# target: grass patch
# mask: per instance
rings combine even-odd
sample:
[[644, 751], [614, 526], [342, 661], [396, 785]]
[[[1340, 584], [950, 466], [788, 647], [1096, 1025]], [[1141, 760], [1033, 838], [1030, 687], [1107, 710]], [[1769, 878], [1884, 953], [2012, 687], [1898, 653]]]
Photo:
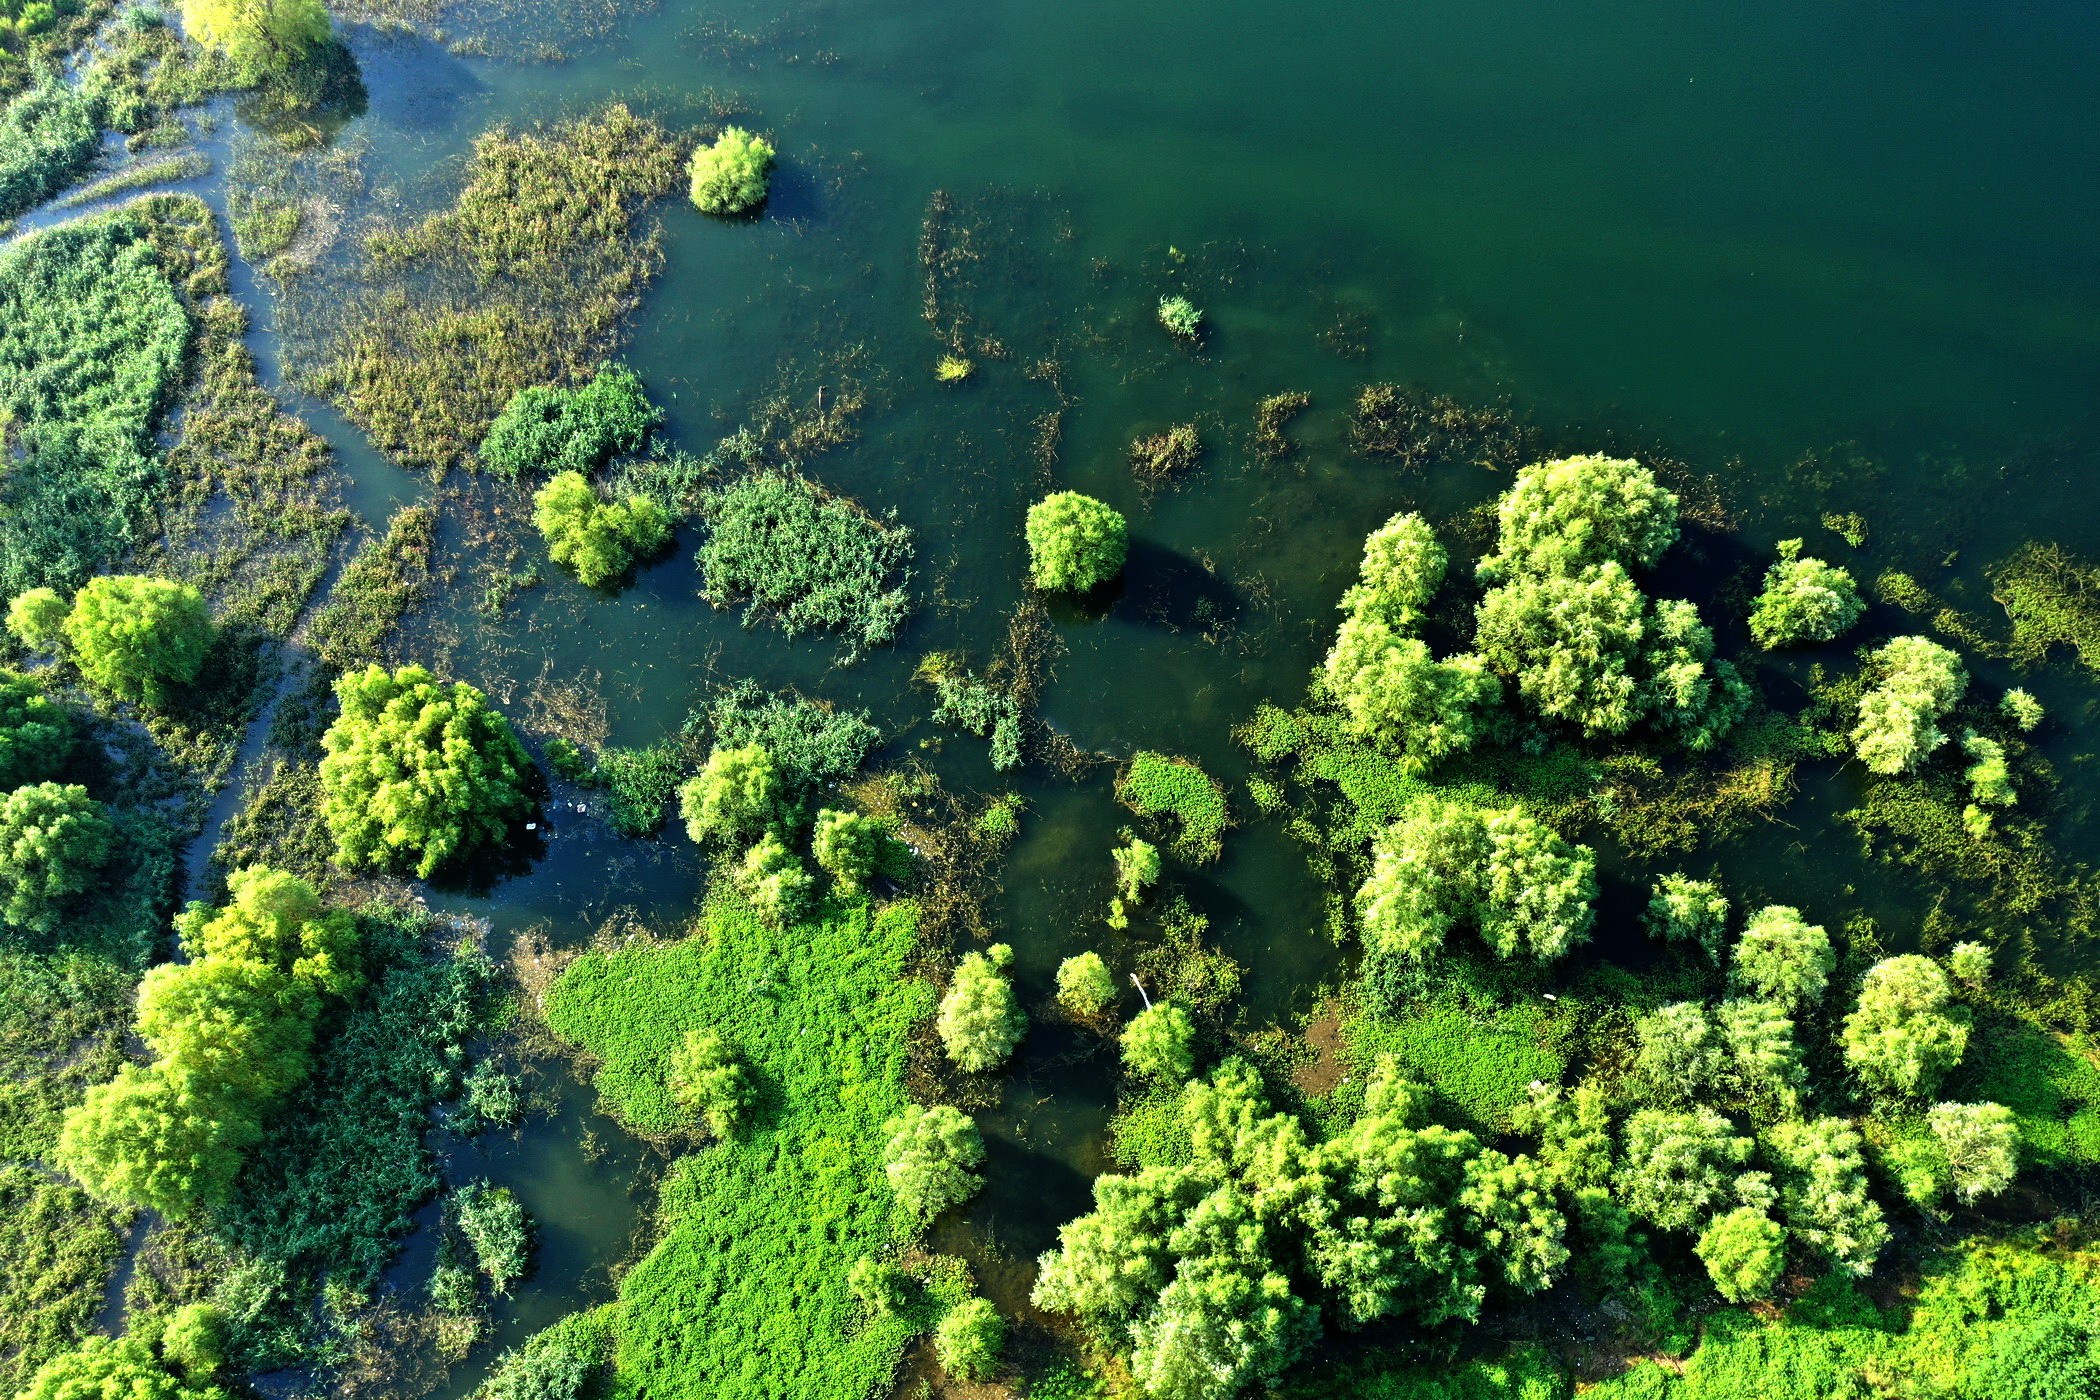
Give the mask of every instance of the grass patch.
[[701, 931], [683, 941], [595, 950], [571, 964], [545, 998], [544, 1015], [553, 1032], [601, 1064], [595, 1080], [607, 1108], [641, 1132], [663, 1135], [691, 1128], [664, 1083], [666, 1050], [694, 1028], [719, 1027], [749, 1064], [759, 1092], [750, 1128], [736, 1139], [678, 1158], [663, 1185], [660, 1240], [624, 1277], [611, 1319], [616, 1361], [613, 1394], [621, 1396], [704, 1396], [728, 1400], [862, 1400], [887, 1384], [915, 1321], [862, 1315], [846, 1288], [852, 1262], [908, 1240], [912, 1231], [896, 1209], [881, 1170], [882, 1124], [904, 1104], [910, 1030], [931, 1011], [932, 989], [903, 975], [917, 944], [916, 911], [909, 904], [831, 906], [814, 919], [773, 932], [736, 904], [711, 903]]
[[2024, 1160], [2038, 1166], [2055, 1167], [2100, 1163], [2100, 1070], [2086, 1048], [2026, 1022], [2007, 1018], [1990, 1018], [1975, 1028], [1966, 1054], [1943, 1097], [1966, 1102], [1994, 1101], [2013, 1110], [2020, 1129]]
[[1216, 859], [1222, 852], [1222, 834], [1229, 822], [1226, 795], [1222, 787], [1191, 760], [1140, 750], [1118, 776], [1115, 789], [1117, 799], [1139, 815], [1151, 817], [1171, 815], [1177, 820], [1173, 846], [1182, 857], [1199, 863]]
[[0, 112], [0, 218], [11, 219], [60, 191], [92, 162], [99, 150], [102, 118], [101, 103], [83, 87], [50, 76], [32, 88], [13, 97]]
[[1548, 1351], [1526, 1346], [1503, 1358], [1474, 1360], [1458, 1366], [1428, 1366], [1400, 1355], [1356, 1362], [1338, 1367], [1317, 1366], [1318, 1376], [1284, 1384], [1277, 1392], [1281, 1400], [1565, 1400], [1574, 1394], [1572, 1379]]
[[437, 516], [433, 506], [418, 502], [395, 511], [383, 536], [365, 541], [333, 587], [326, 602], [315, 613], [307, 638], [324, 662], [343, 672], [374, 663], [393, 664], [397, 659], [384, 642], [406, 615], [422, 605], [430, 594]]
[[1439, 997], [1397, 1015], [1385, 1015], [1359, 1003], [1348, 1007], [1340, 1026], [1347, 1057], [1360, 1080], [1381, 1054], [1395, 1054], [1435, 1090], [1455, 1123], [1491, 1138], [1508, 1130], [1510, 1109], [1525, 1099], [1531, 1082], [1559, 1083], [1566, 1067], [1566, 1059], [1546, 1044], [1546, 1017], [1535, 1005], [1476, 1012], [1455, 997]]

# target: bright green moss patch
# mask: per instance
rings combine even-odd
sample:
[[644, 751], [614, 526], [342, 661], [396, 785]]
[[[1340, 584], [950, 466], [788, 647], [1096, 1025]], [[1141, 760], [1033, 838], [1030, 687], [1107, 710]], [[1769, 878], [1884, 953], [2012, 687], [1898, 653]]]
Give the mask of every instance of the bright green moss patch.
[[2026, 1022], [1994, 1019], [1975, 1028], [1964, 1060], [1942, 1095], [1963, 1102], [1998, 1102], [2013, 1110], [2019, 1126], [2025, 1161], [2044, 1166], [2100, 1163], [2100, 1066], [2074, 1045]]
[[1134, 1171], [1156, 1166], [1171, 1166], [1187, 1162], [1191, 1148], [1189, 1133], [1182, 1111], [1183, 1085], [1154, 1083], [1133, 1096], [1124, 1097], [1111, 1123], [1111, 1153], [1119, 1166]]
[[866, 1316], [850, 1295], [846, 1279], [853, 1262], [909, 1237], [882, 1174], [883, 1124], [904, 1105], [909, 1030], [931, 1010], [931, 988], [903, 974], [917, 939], [914, 907], [832, 906], [816, 918], [775, 931], [726, 900], [709, 906], [703, 931], [684, 941], [593, 951], [570, 965], [545, 998], [545, 1018], [553, 1032], [602, 1064], [595, 1080], [608, 1109], [641, 1132], [664, 1135], [694, 1126], [672, 1100], [664, 1075], [669, 1050], [693, 1029], [719, 1028], [751, 1069], [758, 1100], [740, 1137], [681, 1157], [663, 1183], [660, 1242], [625, 1277], [613, 1317], [617, 1396], [707, 1396], [714, 1400], [861, 1400], [885, 1386], [918, 1319]]
[[1508, 1130], [1510, 1108], [1525, 1099], [1531, 1082], [1558, 1083], [1566, 1067], [1565, 1058], [1545, 1044], [1546, 1016], [1536, 1005], [1514, 1006], [1480, 1015], [1455, 998], [1444, 997], [1390, 1016], [1356, 1004], [1343, 1017], [1340, 1028], [1347, 1056], [1359, 1080], [1382, 1054], [1394, 1054], [1434, 1089], [1460, 1125], [1492, 1135]]
[[1225, 790], [1192, 761], [1143, 750], [1134, 756], [1116, 782], [1117, 799], [1143, 816], [1173, 815], [1179, 824], [1174, 849], [1186, 859], [1201, 862], [1216, 859], [1222, 850], [1222, 834], [1229, 821]]

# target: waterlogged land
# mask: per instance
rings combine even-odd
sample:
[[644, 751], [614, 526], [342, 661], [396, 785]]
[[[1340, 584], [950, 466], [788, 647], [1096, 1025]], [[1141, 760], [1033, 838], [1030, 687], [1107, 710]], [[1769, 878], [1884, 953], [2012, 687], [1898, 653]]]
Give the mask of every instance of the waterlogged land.
[[196, 1], [0, 6], [0, 393], [9, 450], [0, 514], [0, 1395], [585, 1397], [1523, 1400], [2070, 1396], [2100, 1389], [2099, 1076], [2090, 749], [2100, 671], [2100, 547], [2092, 507], [2091, 18], [1784, 6], [1751, 16], [1319, 7], [1291, 23], [1229, 7], [606, 6], [554, 16], [490, 7]]

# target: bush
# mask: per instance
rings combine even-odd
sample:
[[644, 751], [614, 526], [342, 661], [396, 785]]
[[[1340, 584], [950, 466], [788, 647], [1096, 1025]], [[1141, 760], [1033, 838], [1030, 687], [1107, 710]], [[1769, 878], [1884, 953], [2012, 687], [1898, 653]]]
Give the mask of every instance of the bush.
[[1098, 499], [1075, 492], [1056, 492], [1029, 508], [1025, 531], [1030, 553], [1031, 579], [1036, 589], [1085, 593], [1115, 578], [1123, 569], [1128, 549], [1127, 525], [1122, 514]]
[[58, 592], [47, 586], [27, 590], [13, 598], [8, 608], [7, 625], [9, 630], [28, 650], [53, 653], [62, 645], [64, 638], [63, 626], [71, 609]]
[[1997, 1103], [1940, 1103], [1927, 1114], [1927, 1123], [1945, 1160], [1953, 1186], [1963, 1203], [1972, 1203], [1984, 1196], [2001, 1193], [2012, 1185], [2018, 1169], [2019, 1132], [2011, 1110]]
[[1769, 1296], [1781, 1274], [1785, 1260], [1785, 1231], [1762, 1209], [1744, 1205], [1716, 1218], [1701, 1234], [1696, 1250], [1721, 1296], [1732, 1303], [1744, 1303]]
[[768, 830], [748, 849], [734, 873], [735, 884], [761, 920], [774, 928], [786, 927], [804, 915], [816, 899], [816, 880], [776, 831]]
[[909, 1304], [910, 1296], [904, 1271], [893, 1262], [865, 1255], [854, 1262], [848, 1276], [848, 1286], [856, 1301], [871, 1313], [890, 1315], [898, 1314]]
[[2017, 688], [2007, 691], [2001, 700], [2000, 709], [2006, 719], [2023, 732], [2031, 731], [2041, 723], [2046, 713], [2040, 701], [2026, 690]]
[[1868, 672], [1874, 683], [1859, 702], [1859, 719], [1850, 736], [1859, 760], [1874, 774], [1894, 775], [1910, 771], [1947, 741], [1936, 722], [1959, 702], [1968, 681], [1958, 655], [1922, 636], [1893, 638], [1868, 657]]
[[1854, 1276], [1868, 1275], [1890, 1236], [1880, 1207], [1869, 1194], [1860, 1133], [1841, 1119], [1825, 1118], [1806, 1122], [1792, 1121], [1774, 1125], [1766, 1138], [1773, 1155], [1783, 1167], [1782, 1184], [1783, 1219], [1793, 1239]]
[[1753, 638], [1766, 649], [1835, 639], [1853, 625], [1865, 608], [1855, 582], [1847, 570], [1800, 554], [1804, 542], [1794, 538], [1779, 544], [1780, 561], [1767, 572], [1762, 593], [1755, 602], [1749, 622]]
[[1009, 945], [995, 944], [983, 953], [970, 953], [962, 959], [941, 1002], [936, 1025], [949, 1059], [965, 1070], [974, 1073], [988, 1072], [1002, 1064], [1025, 1033], [1027, 1020], [1015, 997], [1007, 973], [1013, 957]]
[[1615, 1184], [1626, 1209], [1664, 1229], [1686, 1231], [1698, 1228], [1726, 1198], [1738, 1167], [1750, 1157], [1752, 1142], [1735, 1135], [1728, 1119], [1710, 1111], [1677, 1112], [1645, 1108], [1633, 1114], [1625, 1125], [1622, 1163]]
[[187, 1303], [174, 1311], [162, 1329], [158, 1343], [163, 1359], [185, 1378], [200, 1383], [208, 1381], [226, 1365], [229, 1319], [222, 1308], [208, 1301]]
[[51, 1358], [37, 1372], [18, 1400], [225, 1400], [225, 1391], [208, 1383], [191, 1384], [171, 1374], [140, 1339], [96, 1336], [86, 1339], [77, 1350]]
[[864, 711], [842, 710], [789, 693], [771, 696], [748, 681], [729, 686], [707, 709], [707, 719], [714, 732], [718, 747], [758, 745], [771, 757], [787, 794], [799, 804], [821, 789], [853, 777], [882, 736]]
[[239, 74], [250, 81], [285, 72], [306, 60], [333, 36], [328, 11], [320, 0], [181, 0], [185, 31], [196, 40], [229, 56]]
[[1692, 879], [1682, 874], [1668, 874], [1654, 881], [1643, 922], [1650, 935], [1667, 942], [1688, 941], [1699, 947], [1712, 960], [1719, 963], [1725, 938], [1729, 901], [1715, 883]]
[[721, 215], [743, 214], [762, 204], [767, 197], [769, 180], [776, 153], [772, 142], [741, 128], [728, 125], [712, 143], [695, 148], [689, 164], [691, 202], [703, 212]]
[[900, 1205], [911, 1219], [921, 1224], [976, 1193], [983, 1183], [976, 1170], [985, 1157], [977, 1126], [953, 1107], [909, 1105], [885, 1126], [884, 1173]]
[[818, 812], [812, 834], [812, 854], [819, 867], [831, 875], [840, 896], [855, 899], [865, 894], [870, 881], [878, 876], [900, 876], [911, 852], [895, 838], [886, 822], [865, 815], [825, 808]]
[[1836, 959], [1824, 927], [1807, 923], [1793, 907], [1769, 906], [1750, 917], [1738, 942], [1730, 975], [1732, 986], [1794, 1010], [1815, 1004], [1823, 994]]
[[1487, 944], [1505, 958], [1525, 953], [1542, 960], [1556, 959], [1589, 935], [1596, 889], [1593, 852], [1563, 840], [1550, 828], [1516, 809], [1488, 812], [1425, 795], [1376, 840], [1371, 873], [1355, 894], [1366, 949], [1417, 964], [1440, 953], [1450, 932], [1466, 923], [1475, 924]]
[[454, 1189], [450, 1201], [450, 1215], [472, 1251], [477, 1265], [499, 1296], [508, 1296], [512, 1285], [525, 1275], [530, 1251], [530, 1233], [527, 1215], [509, 1190], [483, 1181], [472, 1181]]
[[135, 703], [156, 707], [166, 704], [171, 688], [194, 681], [213, 638], [213, 626], [203, 596], [191, 585], [143, 576], [102, 576], [91, 579], [77, 594], [62, 629], [73, 659], [90, 683]]
[[229, 960], [262, 964], [323, 995], [344, 996], [361, 985], [359, 934], [353, 915], [326, 907], [311, 884], [295, 876], [259, 865], [236, 870], [227, 879], [227, 902], [216, 910], [194, 902], [174, 922], [186, 952], [194, 961]]
[[1187, 339], [1195, 339], [1201, 331], [1203, 314], [1188, 298], [1177, 295], [1162, 297], [1158, 305], [1158, 318], [1162, 326], [1175, 336]]
[[1111, 927], [1121, 929], [1128, 928], [1130, 908], [1140, 904], [1162, 875], [1163, 864], [1157, 848], [1151, 843], [1131, 836], [1125, 844], [1112, 848], [1110, 853], [1117, 873], [1117, 893], [1108, 922]]
[[1195, 1027], [1185, 1010], [1171, 1002], [1162, 1001], [1142, 1011], [1124, 1028], [1121, 1038], [1122, 1061], [1128, 1071], [1141, 1077], [1177, 1082], [1188, 1079], [1194, 1070]]
[[613, 503], [603, 501], [581, 473], [566, 470], [552, 478], [535, 496], [535, 520], [555, 562], [570, 567], [584, 584], [598, 588], [617, 582], [638, 562], [661, 550], [671, 539], [671, 519], [665, 510], [644, 498], [634, 495]]
[[666, 1076], [673, 1101], [702, 1117], [717, 1138], [731, 1138], [756, 1101], [749, 1075], [725, 1037], [718, 1031], [709, 1028], [690, 1031], [671, 1052]]
[[1664, 1006], [1641, 1018], [1635, 1025], [1636, 1052], [1634, 1068], [1650, 1101], [1671, 1105], [1706, 1100], [1728, 1064], [1722, 1039], [1703, 1005], [1684, 1001]]
[[790, 637], [818, 629], [844, 632], [857, 653], [892, 641], [910, 612], [906, 588], [914, 541], [910, 530], [876, 520], [853, 501], [831, 495], [800, 476], [764, 470], [702, 496], [699, 508], [708, 532], [695, 558], [701, 577], [701, 595], [716, 607], [729, 607], [742, 597], [775, 614]]
[[1847, 1064], [1876, 1093], [1910, 1097], [1931, 1095], [1947, 1072], [1960, 1062], [1970, 1034], [1966, 1019], [1956, 1004], [1945, 972], [1932, 960], [1916, 955], [1903, 955], [1878, 962], [1863, 978], [1856, 1007], [1845, 1019], [1841, 1040]]
[[323, 737], [321, 812], [336, 842], [336, 859], [346, 867], [407, 865], [424, 879], [447, 862], [504, 842], [512, 825], [534, 810], [532, 765], [508, 723], [476, 689], [458, 681], [446, 688], [426, 669], [411, 664], [391, 674], [378, 665], [341, 677], [334, 686], [341, 712]]
[[1106, 964], [1097, 952], [1088, 950], [1063, 960], [1058, 968], [1056, 980], [1058, 1001], [1069, 1013], [1084, 1019], [1093, 1019], [1106, 1013], [1116, 1001], [1117, 988]]
[[1225, 791], [1191, 760], [1140, 750], [1118, 776], [1115, 787], [1116, 798], [1142, 817], [1170, 814], [1178, 820], [1174, 848], [1185, 859], [1203, 863], [1217, 858], [1222, 852], [1222, 834], [1229, 822]]
[[1965, 771], [1964, 778], [1969, 787], [1972, 802], [1985, 806], [2011, 806], [2017, 801], [2017, 793], [2012, 783], [2005, 747], [1997, 741], [1970, 731], [1964, 738], [1963, 749], [1974, 762]]
[[1003, 1354], [1006, 1336], [1006, 1324], [989, 1300], [979, 1297], [964, 1300], [949, 1310], [938, 1326], [935, 1338], [935, 1350], [941, 1366], [951, 1374], [969, 1380], [987, 1380], [997, 1371]]
[[72, 902], [92, 885], [113, 852], [114, 830], [103, 804], [90, 797], [84, 787], [46, 782], [16, 789], [0, 797], [0, 917], [16, 927], [47, 934], [58, 931]]
[[513, 481], [537, 472], [574, 473], [587, 478], [616, 456], [639, 452], [665, 415], [649, 401], [637, 374], [624, 366], [604, 365], [589, 381], [572, 388], [533, 386], [518, 391], [491, 424], [479, 448], [483, 464]]
[[775, 827], [787, 824], [789, 812], [778, 769], [768, 752], [754, 743], [713, 750], [700, 771], [679, 788], [680, 809], [689, 837], [697, 844], [718, 843], [731, 846], [747, 842]]
[[12, 671], [0, 670], [0, 790], [11, 790], [26, 785], [50, 781], [59, 775], [73, 750], [75, 727], [69, 710], [49, 698], [37, 680]]
[[54, 75], [12, 98], [0, 112], [0, 218], [10, 220], [65, 188], [99, 153], [102, 115], [99, 104], [86, 88]]

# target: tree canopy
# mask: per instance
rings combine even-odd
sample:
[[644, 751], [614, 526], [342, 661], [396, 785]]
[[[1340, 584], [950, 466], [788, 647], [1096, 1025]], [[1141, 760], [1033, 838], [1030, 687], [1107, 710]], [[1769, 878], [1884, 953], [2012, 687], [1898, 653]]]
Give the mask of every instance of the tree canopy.
[[1026, 524], [1032, 582], [1039, 590], [1088, 592], [1121, 573], [1128, 549], [1127, 526], [1122, 514], [1096, 498], [1070, 491], [1055, 493], [1029, 507]]
[[1855, 1009], [1845, 1018], [1841, 1041], [1847, 1063], [1874, 1092], [1906, 1097], [1931, 1095], [1947, 1072], [1960, 1062], [1968, 1042], [1968, 1025], [1945, 972], [1933, 960], [1914, 954], [1888, 958], [1871, 967], [1862, 981]]
[[1859, 702], [1858, 721], [1851, 734], [1855, 752], [1868, 770], [1885, 776], [1910, 772], [1947, 741], [1937, 722], [1959, 702], [1968, 684], [1965, 669], [1956, 653], [1922, 636], [1893, 638], [1868, 656], [1868, 672], [1874, 683]]
[[885, 1175], [900, 1205], [913, 1220], [924, 1223], [952, 1205], [967, 1199], [983, 1185], [977, 1170], [985, 1155], [976, 1125], [953, 1107], [909, 1105], [886, 1125], [887, 1141], [884, 1151]]
[[636, 563], [662, 550], [671, 538], [671, 517], [662, 507], [644, 497], [630, 496], [611, 502], [603, 500], [582, 473], [571, 470], [556, 474], [535, 495], [535, 523], [549, 546], [550, 555], [556, 562], [572, 569], [583, 583], [597, 588], [617, 583]]
[[84, 787], [45, 782], [19, 788], [0, 796], [0, 918], [15, 926], [45, 934], [56, 933], [73, 902], [90, 887], [112, 855], [116, 833], [103, 804], [90, 797]]
[[1865, 606], [1851, 575], [1844, 569], [1800, 553], [1804, 542], [1793, 538], [1779, 544], [1780, 558], [1766, 574], [1763, 590], [1754, 603], [1748, 626], [1759, 645], [1768, 649], [1800, 644], [1831, 641], [1856, 623]]
[[285, 71], [307, 59], [333, 35], [329, 14], [322, 0], [180, 0], [185, 31], [197, 41], [227, 54], [242, 75], [252, 81]]
[[203, 596], [191, 585], [153, 577], [96, 576], [78, 591], [62, 628], [73, 661], [92, 684], [122, 698], [152, 707], [165, 705], [172, 689], [195, 680], [213, 638], [214, 628]]
[[69, 709], [49, 697], [38, 680], [12, 671], [0, 670], [0, 790], [57, 779], [74, 748], [75, 726]]
[[1027, 1019], [1014, 994], [1008, 973], [1013, 953], [1007, 944], [995, 944], [985, 951], [968, 953], [959, 963], [939, 1007], [936, 1026], [950, 1060], [973, 1074], [991, 1071], [1005, 1061], [1026, 1030]]
[[737, 126], [726, 126], [713, 142], [695, 148], [689, 164], [690, 197], [695, 206], [704, 212], [721, 215], [744, 214], [756, 208], [765, 201], [776, 153], [771, 141]]

